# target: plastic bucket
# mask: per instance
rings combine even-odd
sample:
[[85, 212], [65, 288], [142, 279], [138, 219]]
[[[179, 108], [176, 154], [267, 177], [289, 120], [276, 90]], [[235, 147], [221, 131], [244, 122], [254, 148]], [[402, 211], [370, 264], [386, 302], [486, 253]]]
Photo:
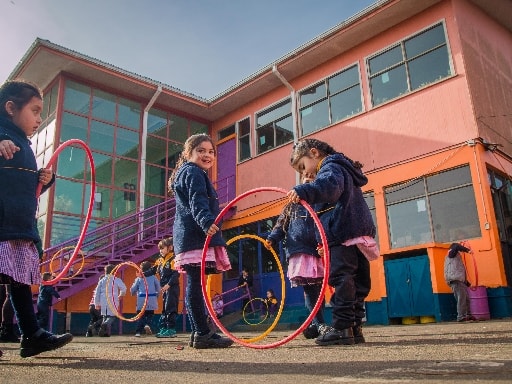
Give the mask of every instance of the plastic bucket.
[[468, 293], [470, 301], [470, 314], [478, 320], [490, 320], [490, 314], [488, 300], [487, 291], [485, 286], [478, 286], [474, 287], [468, 287]]

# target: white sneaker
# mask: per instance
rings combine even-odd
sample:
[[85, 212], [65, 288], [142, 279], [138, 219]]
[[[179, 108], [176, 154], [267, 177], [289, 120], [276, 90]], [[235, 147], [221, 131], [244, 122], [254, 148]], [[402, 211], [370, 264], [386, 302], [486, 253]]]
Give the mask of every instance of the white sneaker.
[[141, 337], [141, 334], [140, 333], [136, 333], [135, 336], [136, 337]]
[[152, 333], [151, 329], [149, 325], [145, 325], [144, 328], [145, 332], [147, 335], [151, 335]]

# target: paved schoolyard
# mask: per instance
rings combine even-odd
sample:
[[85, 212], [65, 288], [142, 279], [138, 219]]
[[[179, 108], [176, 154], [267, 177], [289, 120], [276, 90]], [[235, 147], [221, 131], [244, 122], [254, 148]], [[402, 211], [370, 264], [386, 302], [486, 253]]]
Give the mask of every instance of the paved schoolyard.
[[[317, 383], [437, 383], [512, 383], [512, 319], [467, 323], [441, 323], [383, 326], [369, 326], [364, 329], [367, 343], [355, 346], [342, 346], [320, 347], [300, 336], [278, 348], [264, 349], [247, 348], [238, 344], [226, 349], [196, 350], [187, 346], [188, 335], [180, 334], [174, 339], [157, 339], [153, 336], [137, 338], [130, 336], [113, 336], [109, 338], [94, 338], [76, 337], [67, 347], [31, 358], [23, 359], [19, 357], [17, 344], [0, 344], [4, 354], [0, 361], [0, 382], [5, 384], [18, 383], [142, 383], [146, 384], [173, 383], [253, 383], [272, 382], [282, 384]], [[292, 332], [277, 331], [269, 334], [263, 343], [275, 343]], [[258, 335], [246, 333], [235, 336], [250, 338]]]

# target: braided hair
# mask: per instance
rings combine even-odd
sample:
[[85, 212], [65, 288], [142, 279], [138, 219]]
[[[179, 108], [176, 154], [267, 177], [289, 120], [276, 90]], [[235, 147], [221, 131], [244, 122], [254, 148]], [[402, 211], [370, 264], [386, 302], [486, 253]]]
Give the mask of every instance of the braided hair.
[[314, 148], [324, 157], [330, 155], [338, 153], [344, 156], [355, 168], [360, 169], [363, 167], [363, 164], [358, 161], [354, 161], [346, 156], [342, 153], [336, 151], [333, 147], [326, 143], [317, 139], [311, 138], [308, 138], [297, 141], [293, 146], [292, 151], [290, 159], [290, 166], [295, 167], [298, 162], [302, 157], [306, 156], [310, 157], [310, 150]]

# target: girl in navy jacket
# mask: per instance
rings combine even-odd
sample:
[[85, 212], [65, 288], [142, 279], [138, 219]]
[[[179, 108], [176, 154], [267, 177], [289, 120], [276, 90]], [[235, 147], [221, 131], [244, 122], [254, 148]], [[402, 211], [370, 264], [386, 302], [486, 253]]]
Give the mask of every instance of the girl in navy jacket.
[[211, 237], [205, 261], [205, 273], [219, 273], [231, 268], [224, 241], [219, 228], [214, 222], [220, 211], [217, 194], [207, 174], [208, 170], [213, 166], [216, 154], [212, 139], [207, 134], [196, 134], [187, 139], [175, 169], [169, 180], [170, 191], [176, 199], [176, 214], [173, 229], [173, 242], [175, 255], [175, 268], [187, 273], [186, 298], [185, 302], [192, 329], [192, 333], [190, 343], [192, 347], [199, 349], [228, 347], [234, 342], [230, 339], [222, 337], [209, 329], [207, 318], [204, 308], [204, 300], [201, 287], [201, 264], [202, 252], [207, 235]]

